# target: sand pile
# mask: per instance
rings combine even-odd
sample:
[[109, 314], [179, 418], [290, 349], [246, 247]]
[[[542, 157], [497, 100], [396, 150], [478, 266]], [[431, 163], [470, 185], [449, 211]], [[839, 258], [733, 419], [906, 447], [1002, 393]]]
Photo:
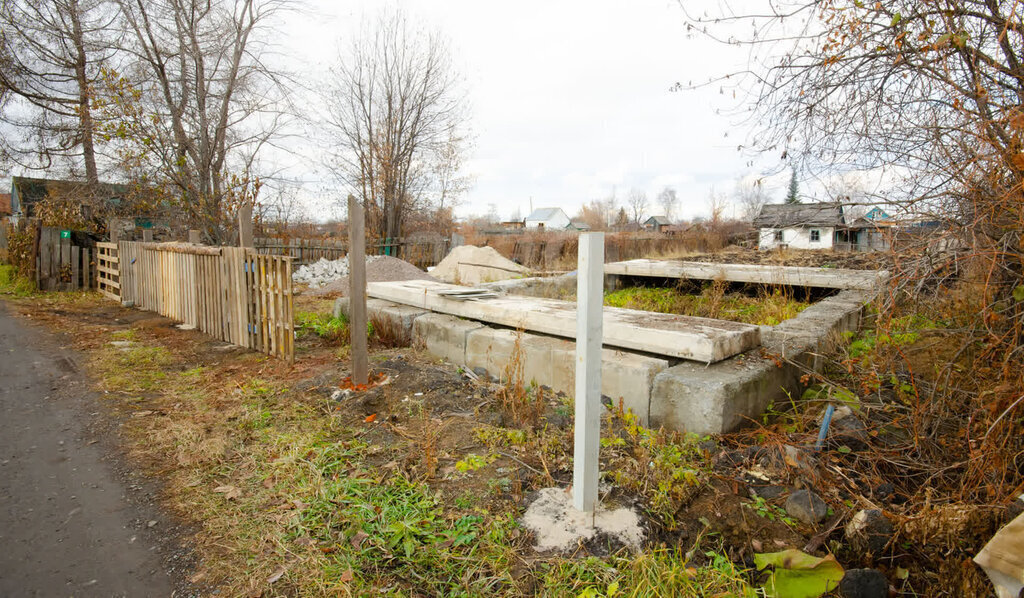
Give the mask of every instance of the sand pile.
[[479, 247], [467, 245], [454, 248], [431, 272], [433, 276], [444, 282], [467, 285], [471, 285], [523, 277], [529, 274], [528, 269], [502, 256], [492, 247]]
[[[388, 256], [367, 256], [366, 275], [367, 282], [382, 282], [412, 280], [435, 280], [437, 279], [409, 263], [397, 258]], [[343, 296], [348, 294], [349, 279], [347, 275], [329, 282], [310, 294], [316, 295], [322, 295]]]

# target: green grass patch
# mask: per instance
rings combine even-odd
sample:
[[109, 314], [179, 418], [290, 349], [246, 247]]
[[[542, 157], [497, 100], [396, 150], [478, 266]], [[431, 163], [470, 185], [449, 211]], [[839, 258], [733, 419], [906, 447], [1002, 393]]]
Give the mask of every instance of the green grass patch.
[[35, 285], [33, 281], [25, 277], [18, 275], [15, 267], [7, 264], [0, 264], [0, 295], [4, 295], [18, 297], [27, 297], [36, 293]]
[[775, 325], [798, 314], [810, 304], [799, 301], [778, 289], [762, 292], [755, 298], [741, 293], [726, 293], [724, 283], [716, 282], [704, 286], [699, 294], [688, 293], [678, 288], [642, 287], [633, 287], [605, 293], [604, 305], [656, 312], [721, 319], [761, 325]]
[[343, 341], [348, 338], [348, 320], [343, 317], [337, 317], [324, 313], [300, 311], [295, 314], [295, 330], [299, 336], [313, 335], [331, 341]]

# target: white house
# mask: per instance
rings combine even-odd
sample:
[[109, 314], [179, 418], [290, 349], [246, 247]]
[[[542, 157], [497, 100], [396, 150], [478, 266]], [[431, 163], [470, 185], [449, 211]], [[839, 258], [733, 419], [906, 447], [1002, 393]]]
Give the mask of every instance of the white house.
[[536, 209], [527, 216], [525, 220], [525, 228], [530, 229], [553, 230], [561, 231], [567, 228], [570, 224], [571, 220], [561, 208], [540, 208]]
[[767, 249], [786, 247], [800, 249], [829, 249], [838, 244], [848, 244], [851, 232], [845, 223], [842, 205], [834, 203], [812, 203], [808, 204], [769, 204], [762, 207], [761, 211], [752, 223], [759, 230], [759, 249]]

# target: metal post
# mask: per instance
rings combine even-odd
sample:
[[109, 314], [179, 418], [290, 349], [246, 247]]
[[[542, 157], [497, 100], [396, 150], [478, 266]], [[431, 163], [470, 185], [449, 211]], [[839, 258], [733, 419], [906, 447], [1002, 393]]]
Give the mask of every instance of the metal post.
[[599, 471], [599, 449], [601, 405], [601, 370], [602, 354], [604, 233], [582, 233], [579, 238], [578, 257], [576, 362], [575, 367], [575, 436], [573, 490], [573, 504], [578, 511], [593, 513], [596, 508]]
[[350, 349], [352, 364], [352, 384], [366, 384], [368, 380], [367, 317], [366, 308], [365, 235], [365, 220], [363, 208], [353, 195], [348, 196], [349, 244], [349, 309]]

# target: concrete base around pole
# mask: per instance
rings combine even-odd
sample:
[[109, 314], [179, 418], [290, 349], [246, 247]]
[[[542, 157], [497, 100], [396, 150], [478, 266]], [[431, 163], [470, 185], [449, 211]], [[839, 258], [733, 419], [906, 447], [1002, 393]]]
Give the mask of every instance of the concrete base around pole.
[[520, 521], [523, 527], [533, 532], [535, 541], [535, 550], [539, 552], [551, 552], [576, 551], [581, 544], [594, 541], [604, 546], [609, 543], [639, 550], [645, 535], [638, 512], [628, 508], [606, 509], [599, 505], [594, 512], [581, 512], [573, 507], [571, 491], [561, 488], [546, 488], [538, 491], [536, 499], [528, 506]]

